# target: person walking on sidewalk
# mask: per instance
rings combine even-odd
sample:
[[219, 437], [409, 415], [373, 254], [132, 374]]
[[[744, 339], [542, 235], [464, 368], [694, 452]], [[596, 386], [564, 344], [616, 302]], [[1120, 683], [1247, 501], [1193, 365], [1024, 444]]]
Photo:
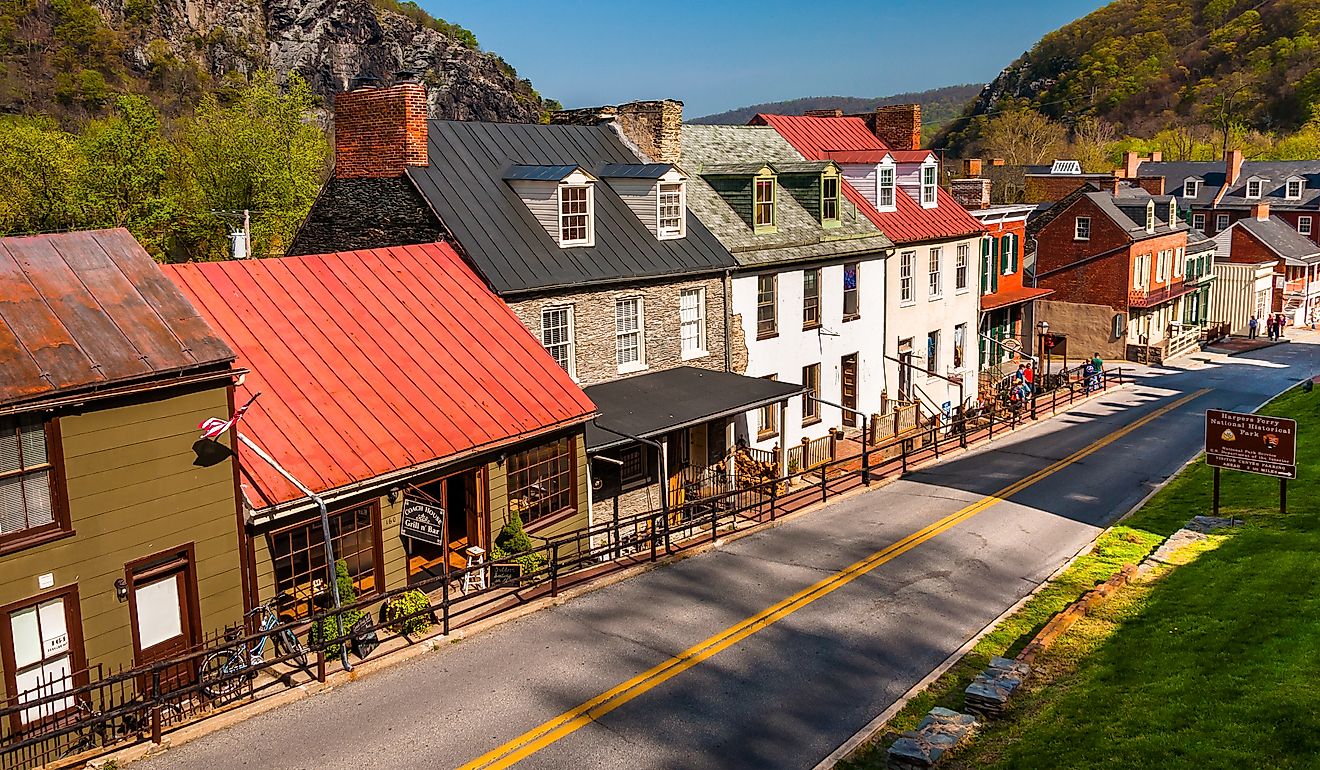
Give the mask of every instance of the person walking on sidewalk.
[[1286, 316], [1282, 313], [1276, 314], [1275, 333], [1276, 341], [1282, 339], [1287, 322]]
[[1249, 320], [1248, 325], [1248, 339], [1255, 339], [1258, 334], [1258, 320], [1256, 316], [1252, 315]]
[[1104, 362], [1097, 350], [1090, 361], [1094, 371], [1094, 389], [1098, 390], [1103, 387], [1104, 371]]
[[1275, 320], [1273, 315], [1266, 315], [1266, 327], [1268, 340], [1273, 341], [1275, 338]]

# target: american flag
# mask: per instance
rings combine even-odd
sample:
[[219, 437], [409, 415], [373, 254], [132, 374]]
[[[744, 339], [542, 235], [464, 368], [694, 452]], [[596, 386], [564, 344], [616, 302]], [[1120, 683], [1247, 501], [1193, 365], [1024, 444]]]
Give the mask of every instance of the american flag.
[[202, 432], [202, 438], [214, 440], [236, 425], [246, 411], [261, 393], [257, 393], [242, 406], [238, 408], [229, 420], [223, 420], [219, 418], [210, 417], [201, 422], [198, 427]]

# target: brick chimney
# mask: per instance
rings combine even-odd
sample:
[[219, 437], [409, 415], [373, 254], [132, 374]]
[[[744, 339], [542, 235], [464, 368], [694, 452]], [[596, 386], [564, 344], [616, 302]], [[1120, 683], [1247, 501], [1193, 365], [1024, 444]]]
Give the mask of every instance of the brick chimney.
[[353, 90], [336, 94], [334, 98], [335, 177], [343, 179], [397, 177], [402, 175], [407, 166], [428, 166], [427, 147], [427, 94], [424, 84], [412, 81], [407, 73], [400, 73], [399, 81], [387, 88], [374, 87], [370, 78], [355, 78]]
[[1243, 155], [1240, 149], [1226, 151], [1225, 156], [1225, 185], [1230, 186], [1235, 185], [1240, 176], [1243, 160]]
[[1259, 221], [1267, 221], [1270, 217], [1269, 201], [1260, 201], [1253, 204], [1250, 209], [1252, 217]]
[[1157, 163], [1162, 162], [1162, 151], [1155, 150], [1151, 152], [1149, 157], [1149, 161], [1153, 163]]
[[830, 118], [841, 118], [844, 114], [842, 109], [838, 108], [832, 109], [813, 109], [807, 110], [802, 114], [807, 117]]
[[1124, 153], [1122, 175], [1124, 178], [1133, 179], [1137, 177], [1138, 169], [1142, 161], [1142, 159], [1138, 153], [1134, 151], [1128, 151]]
[[1136, 185], [1145, 190], [1152, 195], [1160, 196], [1164, 194], [1165, 190], [1165, 178], [1162, 176], [1140, 176], [1135, 179]]
[[1001, 158], [992, 158], [990, 162], [992, 167], [1005, 167], [1006, 163], [1005, 159]]
[[978, 158], [968, 158], [963, 160], [963, 173], [965, 177], [972, 178], [979, 177], [982, 172], [982, 161]]
[[869, 118], [868, 122], [874, 134], [890, 148], [894, 150], [911, 150], [920, 149], [921, 141], [921, 104], [880, 105]]
[[592, 125], [613, 122], [629, 141], [654, 162], [661, 163], [678, 163], [681, 159], [681, 133], [683, 102], [678, 100], [666, 99], [632, 102], [615, 106], [606, 106], [559, 111], [551, 114], [551, 124]]

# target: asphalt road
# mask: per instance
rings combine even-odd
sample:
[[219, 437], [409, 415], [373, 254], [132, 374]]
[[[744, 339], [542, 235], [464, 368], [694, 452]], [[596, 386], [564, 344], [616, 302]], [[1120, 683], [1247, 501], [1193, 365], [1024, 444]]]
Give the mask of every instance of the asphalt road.
[[810, 768], [889, 705], [995, 617], [1027, 593], [1200, 450], [1206, 407], [1249, 410], [1310, 373], [1316, 345], [1293, 343], [1234, 358], [1198, 354], [1181, 369], [1149, 369], [1138, 384], [1093, 400], [1068, 413], [878, 489], [850, 497], [796, 520], [509, 623], [370, 677], [284, 707], [167, 752], [138, 768], [446, 768], [462, 766], [852, 564], [1113, 434], [1189, 394], [1207, 392], [997, 501], [989, 501], [964, 520], [593, 719], [583, 718], [530, 748], [519, 768]]

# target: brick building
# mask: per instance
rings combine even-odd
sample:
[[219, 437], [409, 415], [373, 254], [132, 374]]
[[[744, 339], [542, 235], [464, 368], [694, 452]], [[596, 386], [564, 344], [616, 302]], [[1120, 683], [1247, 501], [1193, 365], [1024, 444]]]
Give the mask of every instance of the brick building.
[[600, 408], [601, 415], [587, 429], [585, 439], [592, 505], [624, 513], [663, 506], [682, 471], [721, 463], [734, 443], [737, 416], [798, 395], [802, 386], [731, 375], [745, 346], [739, 326], [728, 323], [729, 273], [737, 264], [728, 251], [687, 209], [687, 173], [666, 158], [677, 158], [682, 104], [674, 101], [644, 102], [557, 115], [553, 126], [425, 120], [425, 86], [405, 80], [387, 88], [360, 88], [336, 95], [336, 167], [292, 245], [291, 255], [449, 241]]
[[1028, 223], [1028, 236], [1036, 241], [1036, 277], [1039, 285], [1056, 291], [1052, 298], [1040, 302], [1039, 320], [1047, 321], [1053, 331], [1067, 336], [1070, 350], [1143, 361], [1161, 361], [1195, 348], [1200, 330], [1182, 323], [1184, 296], [1200, 289], [1200, 284], [1187, 280], [1188, 227], [1181, 221], [1176, 200], [1169, 196], [1154, 195], [1139, 187], [1115, 184], [1115, 189], [1100, 191], [1091, 186], [1074, 191]]
[[1250, 216], [1237, 220], [1216, 236], [1221, 259], [1228, 263], [1254, 265], [1269, 264], [1273, 273], [1269, 294], [1261, 306], [1252, 306], [1252, 312], [1258, 319], [1266, 313], [1284, 313], [1292, 324], [1308, 324], [1316, 320], [1320, 310], [1320, 246], [1299, 232], [1282, 218], [1271, 214], [1270, 203], [1263, 201], [1254, 205]]

